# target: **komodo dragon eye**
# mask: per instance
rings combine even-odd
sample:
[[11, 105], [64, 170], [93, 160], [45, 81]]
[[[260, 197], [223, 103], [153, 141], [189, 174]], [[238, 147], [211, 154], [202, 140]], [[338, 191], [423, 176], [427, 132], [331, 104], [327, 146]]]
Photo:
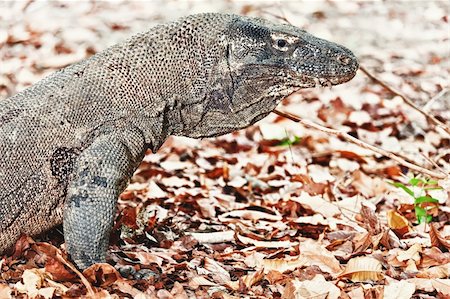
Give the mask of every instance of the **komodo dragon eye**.
[[276, 42], [276, 43], [278, 47], [283, 48], [287, 45], [287, 41], [283, 39], [278, 39]]
[[282, 51], [284, 52], [288, 50], [290, 44], [288, 40], [284, 38], [276, 37], [278, 38], [273, 38], [273, 47], [280, 51]]

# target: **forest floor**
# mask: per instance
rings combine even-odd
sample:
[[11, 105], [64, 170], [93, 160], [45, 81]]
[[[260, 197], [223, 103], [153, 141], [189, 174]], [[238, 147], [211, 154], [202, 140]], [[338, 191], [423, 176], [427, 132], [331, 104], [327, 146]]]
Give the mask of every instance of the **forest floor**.
[[[55, 70], [85, 58], [133, 34], [187, 14], [210, 11], [239, 13], [294, 24], [317, 36], [345, 45], [358, 56], [363, 67], [401, 93], [390, 91], [361, 72], [349, 83], [331, 88], [302, 90], [286, 99], [278, 108], [321, 126], [313, 128], [274, 114], [248, 129], [217, 138], [197, 140], [172, 136], [157, 153], [148, 153], [119, 201], [119, 208], [106, 264], [94, 265], [80, 274], [66, 257], [60, 227], [39, 238], [22, 237], [16, 245], [14, 255], [0, 258], [0, 298], [64, 298], [93, 295], [99, 298], [443, 298], [450, 298], [450, 178], [450, 134], [446, 130], [450, 124], [450, 43], [449, 4], [445, 1], [276, 1], [240, 1], [46, 2], [0, 2], [0, 100], [14, 94]], [[382, 154], [344, 139], [349, 135], [380, 148]], [[405, 103], [402, 94], [411, 99], [419, 110]], [[409, 164], [387, 157], [391, 153]], [[326, 128], [335, 129], [338, 135], [325, 132]], [[443, 123], [439, 125], [423, 112]]]

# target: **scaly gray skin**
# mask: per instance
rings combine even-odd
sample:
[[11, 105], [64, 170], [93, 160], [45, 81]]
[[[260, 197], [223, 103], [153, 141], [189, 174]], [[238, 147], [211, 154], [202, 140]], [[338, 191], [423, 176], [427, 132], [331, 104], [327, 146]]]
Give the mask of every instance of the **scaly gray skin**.
[[169, 135], [181, 135], [196, 138], [217, 136], [250, 126], [270, 113], [284, 97], [301, 88], [334, 85], [348, 81], [354, 76], [358, 66], [355, 56], [346, 48], [313, 36], [293, 26], [276, 24], [260, 19], [224, 14], [199, 14], [180, 19], [172, 23], [161, 25], [53, 74], [20, 93], [0, 102], [0, 255], [12, 246], [21, 234], [37, 235], [63, 222], [68, 253], [79, 268], [83, 269], [96, 262], [104, 262], [110, 232], [114, 219], [117, 198], [142, 159], [147, 148], [156, 151]]

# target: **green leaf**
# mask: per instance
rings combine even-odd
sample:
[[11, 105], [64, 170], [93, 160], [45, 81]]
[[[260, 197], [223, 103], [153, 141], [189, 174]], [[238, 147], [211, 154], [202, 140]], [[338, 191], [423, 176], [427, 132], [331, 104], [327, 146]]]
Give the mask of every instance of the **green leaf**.
[[427, 180], [425, 183], [425, 184], [430, 185], [438, 185], [438, 182], [434, 180]]
[[419, 224], [424, 223], [430, 223], [432, 220], [432, 215], [428, 215], [426, 210], [425, 209], [418, 206], [416, 206], [415, 209], [416, 217]]
[[418, 178], [411, 178], [408, 183], [413, 186], [417, 186], [420, 183], [425, 183], [423, 184], [427, 183], [423, 180]]
[[415, 204], [428, 203], [438, 203], [440, 202], [436, 199], [429, 196], [422, 196], [415, 198]]
[[294, 138], [285, 138], [281, 140], [278, 144], [278, 146], [290, 146], [296, 144], [300, 142], [301, 138], [297, 136], [292, 137]]
[[400, 188], [404, 190], [406, 192], [411, 196], [414, 197], [414, 192], [407, 187], [403, 184], [398, 182], [392, 182], [394, 183], [389, 183], [392, 185], [398, 188]]

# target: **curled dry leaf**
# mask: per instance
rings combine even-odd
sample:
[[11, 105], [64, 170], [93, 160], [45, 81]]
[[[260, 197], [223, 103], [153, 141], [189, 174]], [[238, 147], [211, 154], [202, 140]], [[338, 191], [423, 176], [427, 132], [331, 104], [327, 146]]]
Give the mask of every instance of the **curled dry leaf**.
[[77, 277], [74, 273], [70, 271], [60, 261], [52, 257], [47, 257], [47, 260], [45, 264], [45, 270], [52, 275], [53, 279], [57, 281], [70, 281], [76, 278]]
[[356, 282], [378, 281], [383, 279], [382, 266], [381, 262], [376, 259], [371, 257], [367, 257], [363, 256], [364, 257], [359, 257], [353, 258], [349, 260], [345, 269], [338, 277], [348, 277], [351, 281]]
[[431, 223], [430, 226], [430, 231], [429, 233], [432, 245], [438, 248], [444, 249], [444, 247], [447, 251], [450, 250], [450, 241], [444, 238], [440, 233], [438, 229], [438, 224], [436, 223]]
[[105, 263], [100, 263], [92, 265], [83, 271], [83, 275], [93, 284], [102, 287], [106, 287], [111, 285], [118, 280], [122, 279], [121, 276], [115, 268], [109, 264]]
[[407, 219], [406, 218], [395, 211], [391, 210], [387, 212], [387, 214], [388, 226], [395, 232], [397, 236], [402, 237], [407, 233], [411, 232], [412, 230], [409, 225], [409, 223]]
[[262, 270], [258, 270], [260, 271], [252, 272], [249, 274], [243, 276], [237, 281], [231, 281], [231, 282], [226, 285], [235, 291], [241, 289], [242, 285], [246, 287], [247, 290], [260, 281], [264, 278], [264, 271]]

